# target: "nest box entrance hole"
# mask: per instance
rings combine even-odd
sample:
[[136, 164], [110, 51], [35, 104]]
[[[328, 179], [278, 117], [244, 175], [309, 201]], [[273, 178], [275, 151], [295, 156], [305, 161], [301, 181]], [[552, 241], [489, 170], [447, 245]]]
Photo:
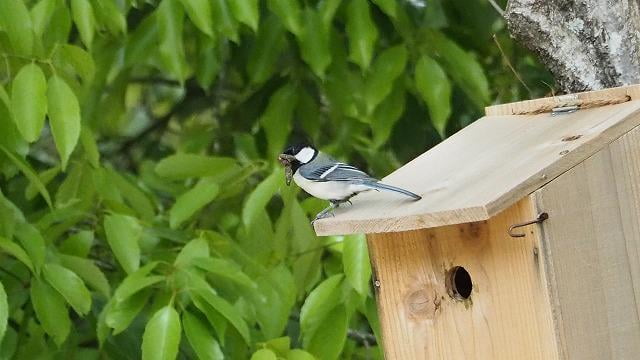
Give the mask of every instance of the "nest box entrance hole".
[[469, 299], [471, 295], [473, 287], [473, 283], [471, 277], [469, 273], [464, 267], [460, 266], [455, 266], [449, 270], [446, 275], [446, 287], [448, 292], [451, 297], [457, 300], [463, 301]]

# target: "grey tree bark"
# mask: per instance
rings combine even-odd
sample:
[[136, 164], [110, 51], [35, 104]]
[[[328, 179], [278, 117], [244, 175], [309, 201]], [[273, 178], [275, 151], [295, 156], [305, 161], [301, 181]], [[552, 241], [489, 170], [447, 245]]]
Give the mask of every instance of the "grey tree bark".
[[511, 34], [517, 41], [537, 54], [542, 62], [553, 74], [562, 90], [569, 92], [577, 92], [640, 83], [640, 0], [509, 0], [505, 14], [505, 18]]

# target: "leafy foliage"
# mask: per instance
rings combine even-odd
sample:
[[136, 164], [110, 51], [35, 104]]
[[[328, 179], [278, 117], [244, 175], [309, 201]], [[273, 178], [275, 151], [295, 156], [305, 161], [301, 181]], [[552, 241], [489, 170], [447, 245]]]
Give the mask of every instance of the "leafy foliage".
[[[0, 352], [2, 358], [34, 359], [46, 354], [91, 359], [171, 359], [175, 358], [292, 359], [381, 358], [379, 347], [369, 339], [380, 332], [370, 285], [371, 270], [363, 236], [317, 238], [308, 221], [324, 204], [284, 185], [284, 177], [274, 158], [286, 143], [303, 135], [334, 155], [349, 160], [381, 177], [478, 117], [489, 101], [513, 101], [527, 94], [504, 64], [507, 56], [537, 96], [546, 90], [542, 80], [550, 81], [534, 60], [511, 42], [494, 10], [485, 1], [349, 0], [1, 0], [0, 5]], [[506, 53], [502, 55], [491, 40], [494, 32]]]

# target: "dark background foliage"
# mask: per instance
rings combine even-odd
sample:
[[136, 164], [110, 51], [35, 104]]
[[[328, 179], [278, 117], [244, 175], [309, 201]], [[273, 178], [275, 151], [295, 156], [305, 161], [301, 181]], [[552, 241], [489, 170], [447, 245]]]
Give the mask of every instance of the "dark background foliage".
[[381, 178], [481, 116], [486, 105], [542, 96], [551, 91], [552, 80], [531, 55], [512, 42], [496, 9], [485, 0], [38, 0], [1, 0], [0, 5], [0, 265], [0, 357], [22, 359], [50, 358], [111, 359], [233, 358], [290, 359], [380, 358], [377, 317], [370, 287], [370, 268], [363, 236], [316, 238], [308, 220], [325, 205], [286, 185], [275, 157], [289, 141], [305, 139]]

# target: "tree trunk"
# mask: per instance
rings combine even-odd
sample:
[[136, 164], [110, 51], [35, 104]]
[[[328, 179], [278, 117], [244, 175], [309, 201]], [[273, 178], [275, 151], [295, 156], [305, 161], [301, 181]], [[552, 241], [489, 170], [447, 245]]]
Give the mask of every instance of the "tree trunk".
[[511, 35], [523, 45], [538, 54], [540, 59], [554, 75], [561, 89], [567, 92], [577, 92], [640, 83], [640, 0], [509, 0], [505, 16]]

